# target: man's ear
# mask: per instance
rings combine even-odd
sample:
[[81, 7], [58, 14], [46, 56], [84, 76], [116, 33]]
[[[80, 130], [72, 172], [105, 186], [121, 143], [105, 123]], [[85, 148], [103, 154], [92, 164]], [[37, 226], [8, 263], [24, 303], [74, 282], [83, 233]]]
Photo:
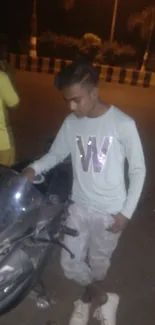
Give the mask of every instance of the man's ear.
[[94, 87], [92, 90], [91, 95], [93, 100], [97, 99], [98, 97], [99, 91], [97, 87]]

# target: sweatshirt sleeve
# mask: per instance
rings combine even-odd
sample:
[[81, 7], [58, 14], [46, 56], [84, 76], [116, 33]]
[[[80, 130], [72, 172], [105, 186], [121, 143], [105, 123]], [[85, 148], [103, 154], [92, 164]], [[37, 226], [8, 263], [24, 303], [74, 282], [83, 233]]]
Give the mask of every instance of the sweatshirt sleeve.
[[143, 151], [140, 139], [135, 122], [131, 120], [127, 122], [129, 123], [125, 123], [125, 127], [122, 128], [121, 135], [121, 141], [123, 145], [128, 162], [129, 166], [128, 174], [129, 180], [129, 186], [126, 200], [122, 210], [121, 213], [123, 215], [129, 219], [131, 218], [135, 210], [137, 205], [143, 188], [146, 172], [145, 162], [144, 157]]
[[67, 122], [67, 118], [66, 118], [59, 131], [48, 153], [38, 160], [33, 162], [29, 167], [33, 168], [35, 170], [35, 174], [37, 175], [48, 171], [62, 161], [70, 154], [69, 133], [68, 123]]

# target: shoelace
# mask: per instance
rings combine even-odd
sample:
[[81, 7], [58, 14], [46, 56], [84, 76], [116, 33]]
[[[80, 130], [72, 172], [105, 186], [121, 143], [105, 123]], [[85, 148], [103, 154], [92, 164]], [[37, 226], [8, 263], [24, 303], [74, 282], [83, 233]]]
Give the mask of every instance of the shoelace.
[[75, 302], [74, 303], [75, 308], [79, 308], [80, 309], [76, 310], [76, 314], [80, 317], [80, 316], [84, 316], [84, 309], [82, 304], [80, 300], [78, 300]]
[[103, 320], [104, 321], [104, 325], [108, 325], [108, 323], [107, 318], [106, 320], [101, 312], [101, 307], [98, 307], [95, 311], [93, 317], [99, 321]]

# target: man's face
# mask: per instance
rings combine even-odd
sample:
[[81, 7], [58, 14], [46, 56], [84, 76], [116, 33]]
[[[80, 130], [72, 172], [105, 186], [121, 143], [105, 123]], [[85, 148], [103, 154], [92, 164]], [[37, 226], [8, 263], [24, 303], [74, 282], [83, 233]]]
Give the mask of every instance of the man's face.
[[90, 88], [79, 83], [77, 83], [69, 86], [63, 89], [62, 92], [64, 99], [67, 101], [70, 111], [74, 113], [77, 117], [81, 118], [86, 116], [90, 116], [90, 112], [91, 112], [94, 106], [95, 100], [96, 102], [96, 89], [94, 88]]

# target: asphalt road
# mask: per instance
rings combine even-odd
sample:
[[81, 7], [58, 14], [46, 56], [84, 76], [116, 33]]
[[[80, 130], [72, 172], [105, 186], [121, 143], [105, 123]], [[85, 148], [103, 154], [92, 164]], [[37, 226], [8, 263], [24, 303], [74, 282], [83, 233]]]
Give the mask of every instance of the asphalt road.
[[[155, 88], [145, 89], [139, 87], [121, 86], [117, 84], [106, 84], [101, 82], [100, 87], [101, 97], [108, 102], [116, 105], [124, 111], [133, 116], [137, 123], [142, 140], [146, 159], [147, 169], [147, 180], [141, 202], [130, 225], [122, 237], [116, 252], [113, 257], [112, 266], [107, 276], [105, 283], [106, 290], [115, 291], [121, 294], [117, 325], [155, 325], [155, 216], [154, 187], [155, 144], [155, 128], [154, 124], [155, 118]], [[67, 112], [64, 102], [57, 90], [53, 86], [53, 78], [48, 75], [18, 71], [16, 74], [16, 80], [21, 98], [21, 103], [19, 109], [11, 113], [11, 119], [15, 136], [19, 160], [27, 158], [33, 158], [41, 153], [44, 144], [47, 139], [55, 134]], [[53, 306], [53, 310], [38, 310], [30, 299], [26, 299], [21, 306], [11, 313], [1, 318], [0, 324], [7, 325], [15, 324], [18, 325], [45, 325], [46, 321], [49, 319], [60, 325], [68, 325], [68, 317], [72, 309], [72, 305], [73, 301], [80, 292], [80, 288], [74, 284], [67, 281], [63, 278], [58, 262], [58, 257], [53, 264], [51, 263], [45, 272], [45, 282], [50, 292], [53, 289], [57, 296], [57, 303]], [[92, 319], [89, 324], [96, 324]]]

